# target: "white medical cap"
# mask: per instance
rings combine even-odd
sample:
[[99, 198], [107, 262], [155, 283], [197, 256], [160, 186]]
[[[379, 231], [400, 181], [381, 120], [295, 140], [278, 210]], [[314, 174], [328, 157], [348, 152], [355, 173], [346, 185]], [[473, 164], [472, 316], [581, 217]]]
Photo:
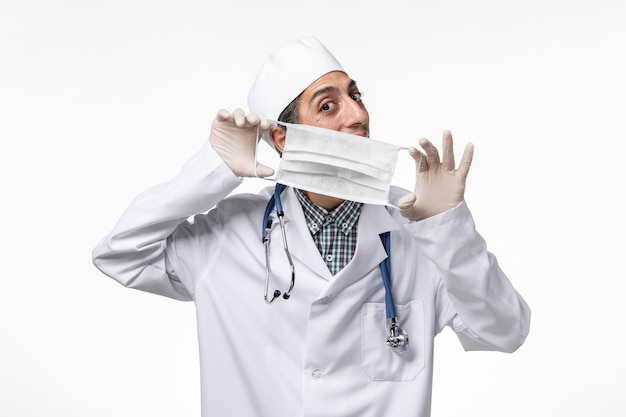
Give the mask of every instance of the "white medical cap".
[[[249, 111], [257, 114], [263, 119], [277, 120], [284, 109], [310, 85], [320, 77], [332, 71], [344, 71], [337, 59], [323, 46], [319, 40], [312, 37], [292, 41], [284, 45], [270, 55], [261, 67], [254, 82], [249, 90], [248, 101]], [[266, 134], [263, 138], [267, 140]]]

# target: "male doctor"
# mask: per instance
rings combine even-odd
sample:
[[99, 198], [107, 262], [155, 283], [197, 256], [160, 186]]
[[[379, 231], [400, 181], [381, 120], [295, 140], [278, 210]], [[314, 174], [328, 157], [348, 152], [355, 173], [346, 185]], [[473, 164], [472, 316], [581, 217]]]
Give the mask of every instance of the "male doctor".
[[[269, 187], [256, 195], [238, 194], [227, 197], [246, 177], [273, 175], [272, 168], [254, 163], [258, 131], [281, 153], [287, 145], [290, 126], [309, 125], [361, 136], [369, 142], [369, 116], [357, 86], [334, 57], [316, 38], [291, 41], [272, 54], [261, 68], [248, 96], [249, 112], [220, 110], [214, 120], [208, 142], [188, 161], [177, 176], [140, 194], [92, 252], [95, 266], [125, 286], [195, 303], [200, 351], [202, 416], [275, 417], [314, 416], [335, 417], [430, 416], [434, 337], [446, 326], [453, 328], [465, 350], [515, 351], [524, 341], [529, 330], [530, 310], [498, 265], [478, 232], [463, 197], [474, 148], [467, 146], [459, 166], [455, 167], [451, 133], [444, 132], [441, 160], [436, 147], [423, 138], [419, 143], [424, 151], [409, 150], [416, 162], [417, 181], [414, 194], [391, 186], [388, 201], [399, 209], [342, 199], [341, 194], [288, 187], [281, 194], [288, 258], [278, 220], [269, 227], [269, 254], [267, 259], [262, 235], [265, 211], [275, 187]], [[385, 259], [389, 259], [395, 311], [406, 342], [397, 349], [386, 342], [390, 331], [386, 314], [386, 294], [381, 276]], [[263, 299], [267, 263], [271, 275], [271, 290], [290, 287], [292, 261], [296, 279], [289, 298]], [[381, 234], [389, 232], [391, 247], [382, 244]], [[270, 217], [276, 219], [276, 209], [270, 206]], [[269, 120], [299, 124], [284, 126]]]

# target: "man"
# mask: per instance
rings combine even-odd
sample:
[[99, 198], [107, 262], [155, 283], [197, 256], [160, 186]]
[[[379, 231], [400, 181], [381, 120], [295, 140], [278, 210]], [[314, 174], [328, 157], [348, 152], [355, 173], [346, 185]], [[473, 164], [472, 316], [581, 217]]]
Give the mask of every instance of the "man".
[[[214, 416], [428, 416], [430, 412], [434, 336], [449, 325], [467, 350], [515, 351], [528, 334], [530, 312], [478, 235], [463, 196], [473, 148], [468, 145], [457, 170], [454, 160], [451, 134], [443, 133], [443, 162], [431, 142], [420, 140], [425, 156], [414, 148], [410, 151], [416, 162], [417, 177], [415, 194], [393, 187], [388, 197], [400, 210], [345, 200], [338, 196], [289, 187], [281, 193], [288, 257], [283, 249], [280, 227], [262, 221], [273, 189], [265, 189], [257, 195], [241, 194], [226, 198], [246, 177], [272, 175], [273, 169], [254, 163], [257, 129], [282, 153], [290, 127], [268, 122], [276, 119], [363, 136], [364, 147], [369, 139], [369, 116], [357, 87], [331, 53], [315, 39], [309, 38], [288, 43], [271, 55], [261, 69], [247, 99], [252, 113], [219, 111], [213, 124], [209, 140], [172, 181], [156, 186], [139, 195], [93, 252], [95, 266], [124, 285], [195, 303], [201, 360], [202, 416]], [[385, 258], [390, 260], [393, 299], [398, 320], [409, 341], [403, 351], [389, 347], [384, 284], [381, 279]], [[265, 302], [261, 295], [267, 271], [278, 287], [289, 288], [291, 262], [298, 278], [289, 298]], [[267, 226], [270, 238], [267, 259], [261, 232]], [[391, 248], [380, 240], [389, 231]]]

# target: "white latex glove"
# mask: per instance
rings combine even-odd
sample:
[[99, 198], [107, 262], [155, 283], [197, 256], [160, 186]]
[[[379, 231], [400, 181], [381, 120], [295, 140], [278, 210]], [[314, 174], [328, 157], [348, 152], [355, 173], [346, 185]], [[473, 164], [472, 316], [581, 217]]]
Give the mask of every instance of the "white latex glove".
[[419, 143], [424, 151], [425, 155], [413, 147], [408, 150], [416, 165], [416, 177], [415, 192], [406, 195], [399, 199], [397, 205], [400, 209], [402, 215], [413, 220], [421, 220], [441, 213], [455, 207], [463, 200], [467, 176], [472, 162], [474, 147], [470, 142], [466, 146], [459, 167], [455, 169], [455, 162], [453, 144], [451, 132], [446, 130], [443, 134], [442, 144], [443, 152], [443, 159], [441, 163], [437, 149], [428, 139], [421, 139]]
[[209, 139], [211, 145], [228, 167], [239, 177], [267, 177], [274, 174], [274, 169], [261, 164], [256, 164], [256, 176], [255, 172], [255, 156], [257, 136], [257, 128], [259, 128], [258, 138], [260, 138], [263, 131], [269, 128], [270, 124], [268, 120], [262, 120], [254, 113], [245, 114], [242, 109], [235, 109], [232, 114], [222, 108], [217, 114], [213, 122]]

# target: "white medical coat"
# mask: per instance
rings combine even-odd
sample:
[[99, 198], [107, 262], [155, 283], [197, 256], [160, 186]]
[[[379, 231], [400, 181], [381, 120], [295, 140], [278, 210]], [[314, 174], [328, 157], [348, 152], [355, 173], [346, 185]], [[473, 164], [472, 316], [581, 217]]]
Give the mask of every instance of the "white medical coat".
[[[358, 241], [352, 262], [332, 277], [312, 239], [293, 189], [287, 188], [282, 195], [289, 249], [295, 263], [296, 283], [290, 300], [277, 299], [271, 306], [264, 302], [265, 254], [261, 237], [263, 214], [273, 187], [257, 195], [241, 194], [224, 198], [242, 182], [230, 171], [207, 143], [184, 167], [178, 176], [139, 195], [93, 252], [94, 265], [123, 285], [179, 299], [194, 301], [196, 306], [201, 368], [202, 416], [273, 417], [317, 416], [332, 417], [430, 416], [434, 336], [447, 325], [453, 328], [466, 350], [515, 351], [523, 342], [529, 330], [530, 311], [487, 249], [464, 202], [451, 211], [414, 223], [381, 206], [365, 205], [358, 221]], [[385, 295], [379, 265], [386, 255], [378, 234], [391, 230], [391, 268], [393, 295], [400, 324], [410, 337], [409, 350], [399, 356], [386, 345]], [[278, 225], [275, 221], [271, 236], [270, 266], [272, 273], [269, 290], [289, 288], [290, 272]], [[407, 193], [403, 190], [392, 188], [391, 201]]]

